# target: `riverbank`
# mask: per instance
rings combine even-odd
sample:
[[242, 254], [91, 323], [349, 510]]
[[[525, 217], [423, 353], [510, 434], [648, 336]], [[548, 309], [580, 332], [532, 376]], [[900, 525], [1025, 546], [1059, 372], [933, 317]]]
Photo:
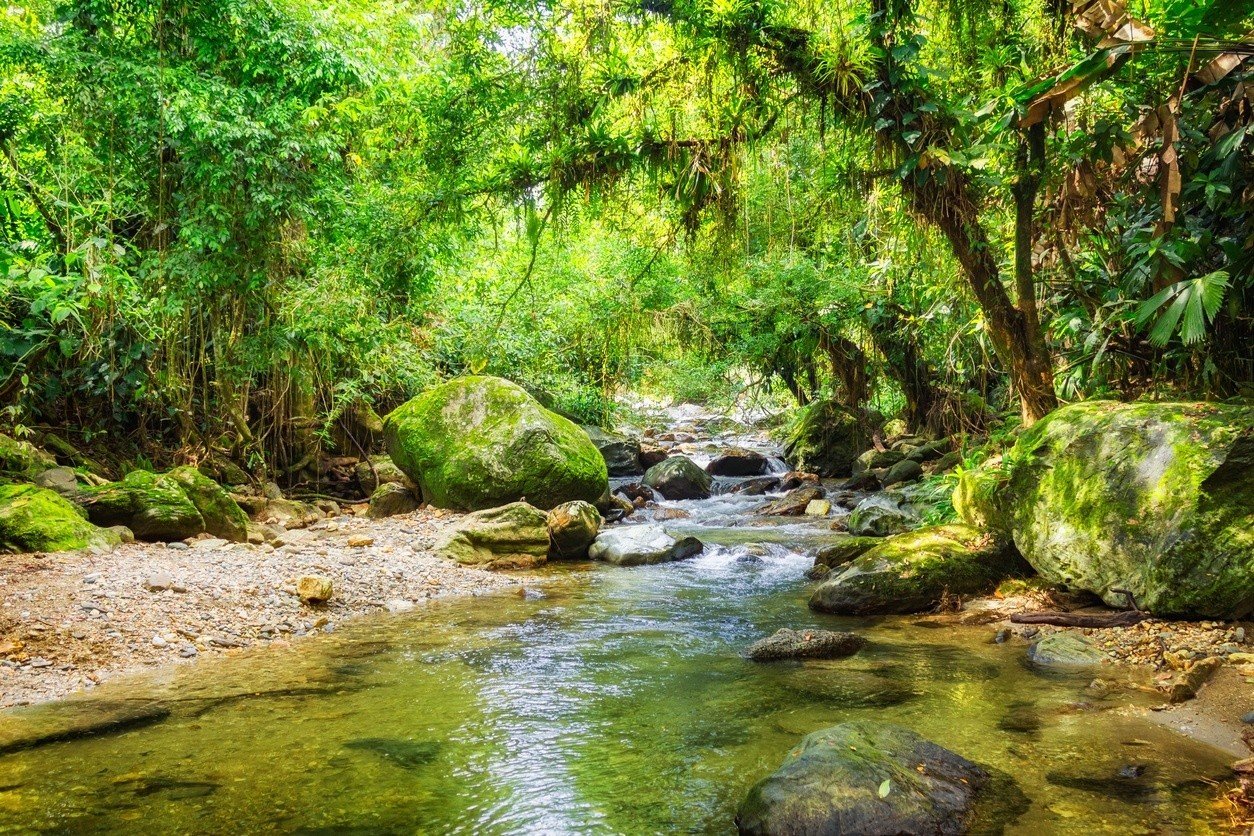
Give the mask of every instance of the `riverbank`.
[[[464, 568], [431, 552], [436, 541], [460, 514], [426, 509], [378, 521], [346, 514], [285, 533], [279, 546], [232, 543], [211, 538], [172, 544], [132, 543], [103, 554], [0, 555], [0, 708], [58, 698], [119, 676], [257, 646], [284, 646], [302, 637], [330, 631], [349, 618], [373, 612], [407, 609], [432, 599], [506, 591], [528, 582], [529, 577]], [[296, 579], [303, 575], [323, 575], [333, 580], [335, 595], [325, 606], [307, 606], [296, 596]]]

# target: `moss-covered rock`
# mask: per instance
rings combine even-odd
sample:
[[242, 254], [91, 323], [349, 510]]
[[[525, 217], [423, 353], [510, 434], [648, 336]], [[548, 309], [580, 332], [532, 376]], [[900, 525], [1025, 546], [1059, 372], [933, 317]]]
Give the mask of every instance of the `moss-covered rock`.
[[368, 497], [374, 494], [378, 487], [383, 484], [398, 484], [413, 491], [417, 491], [418, 485], [398, 467], [388, 455], [376, 455], [371, 457], [366, 461], [360, 461], [355, 468], [355, 474], [364, 495]]
[[424, 500], [438, 507], [475, 510], [493, 507], [525, 498], [532, 505], [546, 509], [576, 499], [594, 503], [608, 485], [606, 461], [581, 427], [544, 408], [517, 385], [496, 377], [472, 376], [451, 380], [405, 403], [385, 419], [385, 438], [391, 459], [420, 486]]
[[789, 754], [779, 769], [752, 788], [735, 816], [739, 833], [773, 836], [780, 834], [955, 834], [967, 831], [979, 794], [992, 778], [985, 769], [905, 728], [867, 720], [843, 723], [808, 735]]
[[370, 495], [368, 513], [369, 517], [373, 519], [380, 519], [414, 512], [420, 505], [420, 501], [414, 490], [399, 482], [385, 482], [378, 485]]
[[959, 474], [952, 501], [959, 520], [968, 525], [986, 530], [1000, 537], [1010, 538], [1010, 531], [1003, 504], [1006, 498], [1006, 487], [1007, 475], [1000, 465], [1002, 460], [998, 457]]
[[235, 542], [247, 541], [248, 516], [230, 495], [216, 482], [193, 467], [185, 466], [170, 471], [168, 476], [182, 487], [183, 491], [202, 517], [205, 531], [217, 537]]
[[515, 569], [530, 568], [546, 562], [550, 546], [547, 513], [527, 503], [516, 502], [500, 507], [478, 511], [467, 515], [435, 546], [437, 552], [464, 565], [472, 565], [489, 569]]
[[[1125, 596], [1115, 590], [1130, 590], [1141, 607], [1160, 615], [1239, 618], [1254, 614], [1254, 407], [1205, 403], [1118, 403], [1097, 401], [1061, 408], [1023, 433], [1001, 464], [1005, 482], [967, 490], [970, 497], [988, 496], [994, 527], [1000, 514], [1019, 551], [1047, 580], [1100, 595], [1110, 605], [1126, 606]], [[965, 495], [963, 507], [986, 507]]]
[[920, 612], [933, 608], [948, 595], [975, 595], [991, 592], [1003, 579], [1028, 572], [1028, 568], [1017, 555], [980, 530], [962, 524], [930, 527], [891, 537], [859, 557], [817, 588], [811, 597], [810, 606], [815, 610], [847, 615], [867, 615]]
[[15, 439], [0, 433], [0, 482], [30, 482], [41, 473], [58, 465], [55, 458], [26, 441]]
[[894, 492], [875, 493], [863, 499], [850, 514], [847, 523], [849, 533], [858, 536], [884, 537], [905, 532], [920, 524], [920, 517], [904, 499], [900, 493]]
[[880, 546], [885, 542], [882, 538], [876, 537], [854, 536], [841, 536], [840, 538], [820, 548], [815, 558], [815, 565], [827, 567], [833, 569], [846, 565], [873, 548]]
[[588, 549], [596, 538], [602, 523], [602, 517], [594, 505], [581, 501], [560, 504], [548, 513], [547, 522], [550, 539], [550, 552], [554, 557], [571, 558], [582, 558], [587, 556]]
[[851, 411], [836, 401], [827, 400], [814, 403], [805, 409], [794, 423], [785, 443], [785, 458], [797, 470], [812, 472], [824, 477], [851, 476], [853, 461], [872, 443], [866, 425]]
[[648, 469], [641, 483], [671, 500], [700, 499], [708, 498], [711, 494], [712, 478], [708, 473], [685, 456], [672, 456]]
[[137, 539], [151, 541], [171, 541], [184, 539], [205, 531], [205, 521], [178, 481], [168, 475], [160, 475], [145, 471], [135, 471], [126, 475], [121, 481], [86, 489], [80, 495], [80, 502], [86, 509], [91, 522], [101, 526], [123, 525], [131, 529]]
[[98, 528], [87, 521], [81, 509], [53, 491], [28, 484], [0, 485], [0, 552], [20, 553], [69, 551], [94, 546], [110, 546], [119, 543], [118, 534]]

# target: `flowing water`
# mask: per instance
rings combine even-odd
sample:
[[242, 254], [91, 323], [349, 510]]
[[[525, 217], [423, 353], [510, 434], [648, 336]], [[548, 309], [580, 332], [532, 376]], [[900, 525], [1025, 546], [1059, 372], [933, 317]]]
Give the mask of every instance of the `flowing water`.
[[[984, 814], [982, 830], [1015, 833], [1222, 833], [1224, 821], [1208, 779], [1224, 778], [1228, 757], [1142, 719], [1137, 708], [1155, 699], [1126, 682], [1102, 696], [1089, 687], [1093, 675], [1050, 675], [1025, 666], [1023, 643], [993, 644], [990, 628], [960, 627], [926, 619], [851, 620], [813, 614], [804, 605], [811, 584], [804, 579], [817, 543], [836, 535], [820, 523], [788, 521], [761, 527], [748, 511], [762, 499], [720, 495], [703, 502], [664, 503], [693, 515], [671, 524], [710, 543], [703, 555], [678, 564], [624, 569], [601, 566], [554, 567], [542, 596], [504, 596], [438, 603], [408, 613], [368, 618], [291, 648], [202, 661], [155, 678], [106, 685], [87, 700], [25, 709], [8, 717], [64, 739], [0, 756], [0, 832], [117, 833], [724, 833], [732, 831], [735, 807], [751, 785], [774, 769], [802, 735], [851, 718], [895, 721], [1005, 774], [995, 803]], [[739, 656], [745, 645], [783, 626], [853, 629], [870, 639], [863, 652], [841, 661], [755, 664]], [[66, 732], [73, 717], [118, 716], [114, 732], [82, 737]]]

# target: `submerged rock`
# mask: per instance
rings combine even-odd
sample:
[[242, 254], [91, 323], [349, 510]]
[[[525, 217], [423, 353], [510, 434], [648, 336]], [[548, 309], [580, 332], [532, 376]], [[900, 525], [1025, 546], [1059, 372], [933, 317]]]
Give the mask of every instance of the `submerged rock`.
[[601, 560], [620, 566], [633, 566], [671, 562], [695, 556], [703, 551], [704, 545], [694, 537], [675, 538], [658, 525], [631, 525], [602, 531], [589, 549], [589, 558]]
[[1121, 403], [1092, 401], [1060, 408], [1025, 432], [1002, 462], [961, 478], [954, 505], [966, 521], [983, 523], [1009, 537], [1032, 566], [1049, 581], [1097, 594], [1111, 606], [1125, 606], [1124, 589], [1131, 591], [1140, 607], [1157, 614], [1238, 619], [1254, 613], [1254, 415], [1254, 407], [1205, 403]]
[[853, 463], [861, 451], [865, 450], [871, 442], [867, 428], [857, 415], [836, 401], [828, 400], [812, 404], [803, 411], [793, 426], [785, 443], [785, 458], [794, 468], [815, 473], [822, 477], [851, 476]]
[[547, 520], [552, 557], [581, 558], [586, 557], [588, 549], [598, 534], [602, 521], [602, 517], [593, 505], [579, 500], [558, 506], [548, 513]]
[[54, 491], [32, 485], [19, 484], [15, 485], [0, 485], [0, 552], [20, 553], [69, 551], [95, 546], [106, 547], [115, 545], [121, 540], [116, 533], [101, 529], [88, 522], [80, 509]]
[[711, 477], [690, 459], [684, 456], [673, 456], [648, 469], [642, 481], [643, 485], [655, 490], [667, 499], [676, 500], [709, 498], [712, 484]]
[[1046, 668], [1082, 668], [1100, 665], [1107, 657], [1094, 641], [1085, 635], [1072, 632], [1056, 632], [1042, 637], [1028, 648], [1027, 657], [1032, 664]]
[[934, 608], [948, 595], [976, 595], [990, 592], [1004, 579], [1025, 572], [1027, 568], [1015, 554], [980, 531], [964, 525], [930, 527], [888, 538], [853, 561], [820, 585], [810, 599], [811, 609], [845, 615], [867, 615], [920, 612]]
[[847, 657], [859, 651], [865, 644], [865, 639], [853, 633], [822, 630], [795, 630], [784, 628], [775, 633], [752, 644], [745, 652], [746, 657], [755, 661], [770, 661], [786, 659], [833, 659]]
[[920, 520], [917, 514], [903, 503], [903, 497], [896, 493], [878, 493], [867, 497], [858, 504], [850, 514], [847, 523], [849, 533], [855, 535], [884, 537], [905, 532], [919, 524]]
[[774, 773], [753, 787], [737, 812], [736, 823], [739, 833], [775, 836], [782, 834], [956, 834], [965, 832], [973, 816], [978, 794], [991, 781], [987, 770], [905, 728], [872, 720], [845, 723], [807, 735]]
[[758, 476], [766, 473], [769, 466], [769, 462], [766, 456], [758, 452], [741, 448], [732, 448], [724, 451], [707, 465], [706, 470], [710, 475], [739, 477]]
[[511, 569], [530, 568], [546, 562], [549, 550], [548, 515], [542, 510], [523, 502], [516, 502], [497, 508], [487, 509], [468, 514], [436, 544], [435, 551], [464, 565], [473, 565], [489, 569]]
[[825, 492], [823, 488], [816, 485], [798, 487], [784, 496], [771, 502], [759, 509], [758, 513], [771, 516], [799, 516], [805, 513], [811, 502], [825, 498]]
[[575, 499], [594, 503], [607, 487], [606, 461], [581, 427], [544, 408], [519, 386], [496, 377], [470, 376], [446, 382], [407, 402], [387, 416], [384, 429], [388, 451], [396, 465], [419, 485], [424, 499], [437, 507], [471, 510], [485, 509], [525, 499], [529, 504], [545, 510]]
[[584, 426], [583, 428], [600, 452], [605, 461], [610, 477], [635, 476], [644, 473], [645, 469], [641, 463], [641, 446], [639, 440], [626, 435], [592, 426]]

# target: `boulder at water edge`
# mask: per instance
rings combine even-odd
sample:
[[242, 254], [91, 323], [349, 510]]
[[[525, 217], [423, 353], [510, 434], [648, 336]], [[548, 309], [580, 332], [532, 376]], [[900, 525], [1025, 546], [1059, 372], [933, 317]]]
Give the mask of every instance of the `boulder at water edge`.
[[1025, 432], [1002, 461], [962, 475], [953, 501], [962, 519], [988, 526], [1011, 539], [1031, 565], [1050, 582], [1097, 594], [1112, 606], [1126, 607], [1126, 596], [1114, 590], [1131, 590], [1139, 606], [1156, 614], [1235, 619], [1254, 614], [1254, 407], [1205, 403], [1125, 404], [1098, 401], [1075, 404], [1056, 411]]
[[204, 518], [178, 481], [171, 476], [143, 471], [133, 471], [117, 482], [86, 489], [80, 494], [79, 503], [85, 507], [92, 522], [100, 526], [124, 525], [132, 531], [137, 539], [151, 541], [173, 541], [186, 539], [207, 530]]
[[550, 542], [550, 553], [555, 557], [576, 559], [586, 557], [589, 548], [595, 539], [602, 523], [602, 518], [596, 507], [586, 502], [576, 501], [559, 505], [548, 513], [547, 520]]
[[821, 401], [811, 405], [802, 412], [792, 427], [785, 444], [785, 459], [796, 469], [815, 473], [822, 477], [851, 476], [853, 461], [872, 443], [866, 427], [853, 412], [835, 401]]
[[609, 476], [613, 477], [641, 475], [645, 470], [640, 461], [641, 447], [639, 440], [626, 435], [592, 426], [583, 426], [584, 429], [605, 460]]
[[894, 492], [872, 494], [860, 502], [851, 513], [848, 519], [848, 532], [853, 535], [883, 537], [905, 532], [919, 524], [920, 520], [917, 514], [906, 504], [903, 495]]
[[574, 499], [595, 502], [607, 487], [606, 461], [581, 427], [544, 408], [517, 385], [496, 377], [474, 376], [455, 379], [434, 388], [394, 410], [385, 421], [385, 439], [391, 459], [420, 486], [424, 500], [438, 507], [471, 510], [490, 508], [523, 499], [544, 510]]
[[980, 530], [962, 525], [949, 525], [925, 528], [888, 538], [833, 574], [814, 591], [809, 606], [818, 611], [857, 616], [910, 613], [932, 609], [948, 595], [978, 595], [992, 591], [1001, 580], [1027, 573], [1027, 567], [1014, 553]]
[[758, 452], [742, 448], [732, 448], [722, 452], [707, 465], [706, 470], [710, 475], [739, 477], [758, 476], [766, 473], [769, 467], [769, 462], [766, 456]]
[[703, 544], [694, 537], [674, 538], [659, 525], [629, 525], [605, 530], [598, 535], [588, 552], [590, 558], [604, 561], [621, 566], [633, 566], [671, 562], [695, 556], [703, 551]]
[[642, 483], [669, 500], [704, 499], [709, 497], [712, 484], [711, 476], [685, 456], [672, 456], [650, 468], [645, 474]]
[[753, 787], [737, 812], [736, 823], [740, 833], [779, 836], [783, 834], [957, 834], [967, 831], [979, 793], [991, 778], [985, 769], [905, 728], [872, 720], [845, 723], [807, 735], [774, 773]]
[[549, 550], [548, 516], [545, 512], [527, 503], [516, 502], [501, 507], [483, 510], [466, 515], [437, 544], [435, 549], [438, 553], [459, 563], [489, 569], [521, 569], [530, 568], [546, 562]]
[[1033, 665], [1044, 668], [1076, 669], [1100, 665], [1107, 657], [1093, 640], [1082, 634], [1071, 632], [1056, 632], [1044, 636], [1030, 646], [1026, 655]]
[[119, 543], [118, 534], [98, 528], [87, 521], [81, 510], [53, 491], [28, 484], [0, 485], [0, 552], [20, 553], [69, 551], [94, 546], [110, 546]]

